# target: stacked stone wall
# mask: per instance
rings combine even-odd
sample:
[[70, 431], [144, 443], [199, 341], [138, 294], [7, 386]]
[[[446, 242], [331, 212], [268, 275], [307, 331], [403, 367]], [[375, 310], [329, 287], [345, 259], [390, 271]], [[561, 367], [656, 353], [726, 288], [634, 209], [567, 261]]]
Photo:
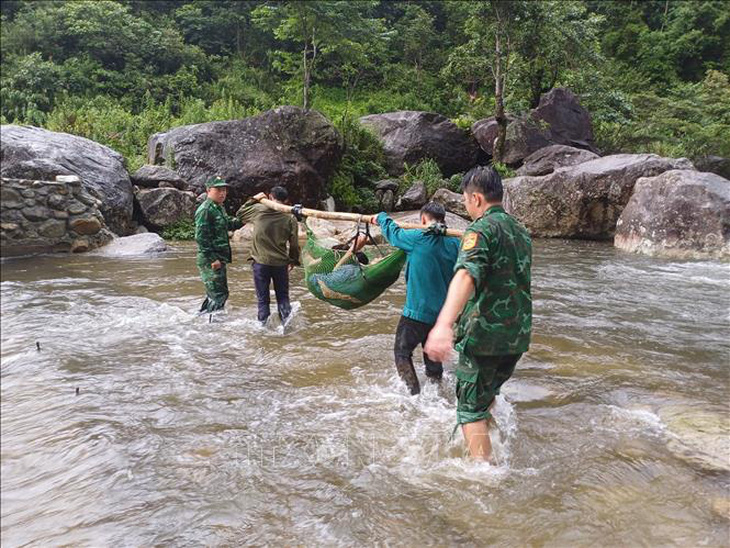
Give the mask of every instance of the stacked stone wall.
[[52, 252], [82, 252], [107, 244], [114, 236], [107, 228], [100, 210], [101, 201], [84, 190], [79, 178], [71, 176], [59, 176], [57, 181], [44, 181], [21, 179], [2, 178], [0, 189], [0, 256], [13, 256]]

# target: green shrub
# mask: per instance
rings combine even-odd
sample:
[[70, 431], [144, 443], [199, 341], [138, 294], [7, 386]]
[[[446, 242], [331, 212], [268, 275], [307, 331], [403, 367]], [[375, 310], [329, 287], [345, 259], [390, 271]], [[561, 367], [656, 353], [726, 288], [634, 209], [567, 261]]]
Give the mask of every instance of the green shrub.
[[164, 229], [162, 233], [162, 237], [167, 240], [195, 240], [195, 224], [193, 219], [181, 219], [174, 224]]
[[119, 101], [110, 97], [98, 96], [91, 100], [85, 100], [77, 97], [64, 99], [50, 112], [45, 127], [53, 131], [65, 132], [84, 137], [105, 145], [117, 151], [127, 159], [127, 168], [133, 171], [145, 163], [147, 138], [153, 133], [163, 130], [171, 119], [164, 105], [153, 106], [136, 115], [121, 105]]
[[134, 171], [147, 162], [147, 141], [152, 134], [165, 131], [173, 127], [212, 121], [244, 118], [258, 113], [257, 107], [245, 106], [235, 99], [231, 98], [214, 100], [210, 105], [202, 99], [191, 96], [174, 103], [170, 97], [163, 103], [157, 103], [149, 96], [143, 101], [143, 105], [136, 114], [119, 100], [106, 96], [98, 96], [90, 100], [77, 97], [65, 98], [51, 111], [46, 120], [45, 127], [50, 130], [64, 132], [85, 137], [110, 147], [123, 155], [127, 161], [128, 170]]
[[419, 181], [424, 183], [429, 197], [437, 190], [445, 185], [443, 176], [439, 167], [435, 160], [427, 158], [412, 166], [407, 163], [404, 164], [404, 174], [400, 176], [399, 191], [401, 193], [407, 191], [414, 182]]
[[452, 121], [456, 126], [465, 131], [471, 134], [471, 127], [477, 120], [467, 113], [466, 115], [462, 115], [452, 119]]
[[512, 178], [516, 176], [515, 170], [500, 162], [493, 162], [492, 166], [500, 175], [502, 179]]
[[359, 195], [355, 187], [353, 175], [344, 169], [340, 168], [335, 173], [330, 181], [329, 192], [334, 199], [338, 210], [350, 210], [359, 204]]
[[380, 140], [350, 115], [344, 115], [335, 121], [335, 125], [342, 135], [344, 142], [344, 150], [342, 159], [330, 183], [329, 191], [335, 200], [338, 209], [350, 210], [354, 209], [371, 212], [378, 207], [374, 192], [374, 183], [387, 175], [384, 166], [385, 160], [383, 146]]
[[4, 66], [0, 78], [0, 112], [7, 121], [42, 125], [46, 120], [48, 111], [52, 108], [58, 89], [58, 81], [61, 75], [61, 68], [52, 61], [44, 60], [39, 52], [35, 52], [16, 59], [3, 59]]
[[447, 181], [446, 188], [453, 192], [461, 193], [461, 182], [463, 177], [463, 173], [458, 173], [451, 176]]

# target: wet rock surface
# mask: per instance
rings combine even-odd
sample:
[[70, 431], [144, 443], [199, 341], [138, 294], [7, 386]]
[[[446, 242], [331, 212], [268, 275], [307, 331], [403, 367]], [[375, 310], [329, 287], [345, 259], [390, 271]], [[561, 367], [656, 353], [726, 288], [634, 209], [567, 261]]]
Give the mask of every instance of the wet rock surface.
[[226, 207], [229, 212], [234, 212], [243, 204], [246, 198], [262, 191], [268, 193], [273, 186], [280, 185], [286, 187], [293, 203], [301, 203], [308, 207], [316, 207], [326, 195], [325, 188], [341, 157], [343, 144], [342, 137], [332, 124], [320, 113], [291, 106], [284, 106], [241, 120], [211, 122], [179, 127], [151, 136], [148, 142], [148, 160], [150, 164], [162, 165], [173, 170], [191, 185], [194, 192], [203, 192], [206, 179], [216, 175], [223, 177], [230, 186]]
[[712, 173], [689, 170], [671, 170], [654, 177], [639, 178], [633, 194], [617, 223], [614, 245], [623, 250], [657, 256], [676, 258], [730, 258], [730, 181]]
[[151, 255], [155, 255], [166, 251], [168, 247], [164, 239], [156, 233], [150, 232], [146, 232], [129, 236], [116, 238], [107, 245], [93, 253], [107, 257], [129, 257]]
[[431, 198], [431, 201], [439, 203], [444, 206], [445, 210], [458, 216], [471, 221], [463, 202], [463, 195], [444, 188], [437, 190]]
[[673, 169], [693, 169], [689, 160], [665, 158], [651, 154], [621, 154], [599, 158], [573, 166], [558, 169], [549, 175], [532, 177], [528, 176], [518, 177], [505, 180], [505, 208], [526, 226], [533, 236], [542, 237], [593, 239], [613, 239], [618, 219], [630, 198], [637, 180], [641, 177], [654, 176]]
[[196, 197], [193, 192], [181, 191], [174, 188], [152, 188], [150, 189], [142, 189], [136, 192], [135, 196], [142, 224], [147, 227], [156, 230], [162, 230], [183, 220], [192, 220], [196, 209]]
[[414, 165], [426, 158], [434, 159], [445, 176], [468, 170], [476, 164], [479, 156], [479, 146], [473, 138], [444, 116], [435, 113], [419, 111], [397, 111], [388, 113], [371, 115], [360, 118], [360, 122], [374, 132], [383, 140], [388, 172], [392, 176], [398, 176], [404, 173], [404, 164]]
[[144, 165], [130, 176], [132, 184], [142, 188], [158, 188], [171, 187], [180, 190], [190, 190], [190, 185], [176, 172], [163, 166], [155, 165]]
[[538, 176], [550, 174], [559, 168], [572, 166], [599, 158], [598, 155], [592, 152], [565, 145], [551, 145], [538, 150], [525, 158], [523, 165], [515, 172], [519, 176]]
[[[570, 90], [563, 88], [556, 88], [542, 95], [538, 107], [523, 116], [507, 115], [507, 126], [503, 162], [510, 165], [519, 165], [529, 156], [539, 150], [553, 144], [560, 144], [596, 152], [591, 119], [588, 111], [581, 106], [579, 100]], [[483, 151], [490, 156], [494, 155], [494, 142], [497, 136], [498, 125], [493, 116], [476, 122], [472, 126], [472, 133]]]

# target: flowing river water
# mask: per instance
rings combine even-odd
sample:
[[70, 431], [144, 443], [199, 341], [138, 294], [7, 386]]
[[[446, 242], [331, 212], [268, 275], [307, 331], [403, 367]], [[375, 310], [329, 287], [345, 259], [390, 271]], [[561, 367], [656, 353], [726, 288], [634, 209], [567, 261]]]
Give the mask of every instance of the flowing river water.
[[349, 313], [315, 300], [303, 286], [301, 269], [292, 274], [292, 299], [299, 303], [288, 331], [256, 324], [252, 275], [240, 249], [228, 275], [232, 292], [227, 313], [211, 321], [194, 313], [203, 297], [191, 243], [178, 243], [161, 257], [125, 259], [88, 255], [9, 260], [2, 263], [2, 546], [281, 545], [332, 546], [726, 546], [730, 535], [730, 331], [730, 269], [718, 262], [674, 262], [625, 254], [604, 243], [536, 241], [533, 280], [535, 311], [533, 345], [497, 400], [496, 466], [464, 460], [460, 433], [448, 440], [455, 422], [453, 363], [441, 386], [426, 385], [420, 397], [410, 397], [395, 375], [391, 350], [405, 290], [402, 279], [372, 305]]

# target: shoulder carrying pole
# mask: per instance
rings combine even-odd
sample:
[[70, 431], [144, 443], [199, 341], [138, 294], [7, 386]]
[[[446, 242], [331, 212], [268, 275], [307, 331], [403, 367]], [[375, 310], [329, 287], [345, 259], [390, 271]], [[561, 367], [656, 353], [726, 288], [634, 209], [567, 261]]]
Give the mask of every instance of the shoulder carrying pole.
[[[313, 217], [328, 220], [336, 220], [356, 222], [372, 223], [375, 215], [363, 215], [354, 213], [336, 212], [329, 212], [306, 208], [302, 208], [300, 212], [302, 216], [309, 217]], [[253, 199], [272, 209], [286, 213], [291, 213], [291, 207], [266, 198], [265, 193], [260, 193], [252, 197]], [[396, 222], [399, 227], [406, 229], [425, 229], [429, 226], [416, 223]], [[446, 234], [450, 236], [463, 237], [464, 231], [454, 229], [447, 229]]]

